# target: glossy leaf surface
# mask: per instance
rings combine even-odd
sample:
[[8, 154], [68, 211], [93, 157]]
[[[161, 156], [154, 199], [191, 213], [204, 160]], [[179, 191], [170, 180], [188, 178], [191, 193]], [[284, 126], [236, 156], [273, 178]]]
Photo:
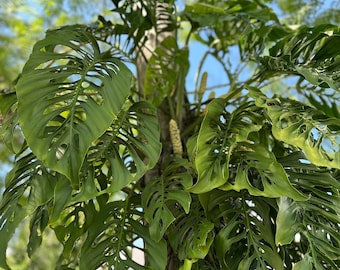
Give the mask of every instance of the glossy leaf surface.
[[[24, 68], [22, 75], [17, 86], [19, 121], [30, 147], [37, 157], [44, 162], [46, 166], [67, 176], [74, 187], [79, 187], [79, 172], [87, 151], [95, 139], [102, 135], [119, 113], [130, 91], [130, 74], [127, 68], [119, 60], [112, 57], [109, 52], [103, 53], [94, 37], [82, 26], [70, 26], [47, 32], [46, 37], [35, 45], [32, 53]], [[32, 121], [32, 119], [39, 119], [39, 121]]]
[[185, 159], [174, 159], [167, 164], [162, 174], [161, 178], [154, 178], [149, 182], [142, 195], [142, 203], [145, 210], [145, 220], [150, 223], [149, 228], [151, 237], [157, 241], [161, 239], [167, 229], [176, 219], [172, 211], [180, 206], [183, 207], [184, 211], [188, 214], [190, 208], [191, 198], [190, 194], [185, 189], [186, 187], [191, 185], [192, 181], [191, 176], [187, 171], [188, 163]]

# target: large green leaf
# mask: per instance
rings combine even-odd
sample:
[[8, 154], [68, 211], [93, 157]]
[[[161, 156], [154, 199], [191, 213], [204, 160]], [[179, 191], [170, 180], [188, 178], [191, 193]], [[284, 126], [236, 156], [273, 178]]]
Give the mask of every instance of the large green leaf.
[[311, 28], [303, 26], [290, 33], [283, 35], [280, 41], [275, 43], [269, 50], [269, 56], [264, 56], [261, 61], [265, 77], [272, 78], [274, 73], [287, 75], [294, 74], [299, 75], [315, 86], [326, 88], [330, 87], [337, 91], [340, 89], [339, 68], [340, 64], [339, 59], [340, 51], [339, 47], [340, 41], [340, 30], [338, 26], [324, 24]]
[[251, 103], [245, 104], [231, 113], [227, 112], [226, 109], [228, 102], [222, 99], [215, 99], [207, 106], [207, 112], [202, 123], [197, 140], [195, 164], [198, 174], [197, 182], [189, 191], [196, 193], [203, 193], [225, 184], [229, 177], [229, 161], [233, 151], [238, 142], [247, 141], [248, 136], [251, 132], [258, 131], [262, 126], [263, 118], [260, 111]]
[[[138, 249], [143, 251], [147, 258], [150, 268], [146, 269], [165, 269], [167, 256], [166, 244], [164, 240], [157, 242], [153, 241], [148, 233], [148, 228], [144, 225], [141, 217], [142, 213], [138, 211], [140, 204], [138, 200], [132, 199], [131, 200], [108, 202], [108, 197], [100, 197], [96, 198], [97, 203], [90, 201], [85, 204], [78, 204], [65, 218], [59, 225], [55, 227], [55, 231], [58, 238], [64, 245], [64, 250], [63, 255], [65, 259], [63, 263], [64, 267], [78, 261], [80, 269], [96, 269], [102, 265], [106, 265], [115, 269], [126, 269], [130, 267], [133, 269], [145, 269], [145, 267], [137, 262], [132, 257], [132, 253], [133, 249]], [[144, 250], [144, 243], [147, 248]]]
[[235, 177], [231, 179], [224, 185], [220, 187], [223, 190], [234, 190], [239, 191], [246, 188], [251, 195], [259, 196], [263, 196], [271, 198], [276, 198], [282, 196], [287, 196], [296, 200], [305, 200], [309, 197], [305, 196], [292, 186], [285, 171], [280, 163], [276, 159], [275, 155], [265, 146], [256, 141], [255, 144], [243, 143], [239, 145], [238, 155], [240, 156]]
[[217, 233], [214, 243], [215, 250], [223, 269], [237, 269], [241, 270], [246, 269], [284, 269], [283, 262], [279, 255], [275, 244], [273, 232], [274, 225], [271, 217], [270, 212], [274, 210], [275, 200], [261, 197], [252, 197], [244, 191], [239, 192], [231, 191], [222, 191], [217, 189], [207, 193], [199, 195], [203, 206], [208, 217], [215, 225]]
[[[112, 193], [118, 191], [132, 182], [140, 179], [146, 171], [154, 167], [159, 157], [161, 150], [159, 124], [155, 114], [155, 108], [146, 102], [139, 102], [134, 104], [125, 111], [122, 111], [118, 118], [114, 121], [112, 125], [90, 148], [82, 169], [82, 177], [84, 177], [80, 191], [73, 199], [73, 201], [79, 201], [91, 199], [99, 194], [108, 192]], [[102, 182], [100, 187], [97, 182]]]
[[272, 123], [272, 132], [276, 139], [297, 147], [303, 150], [308, 160], [318, 166], [323, 166], [333, 168], [340, 168], [340, 120], [335, 118], [329, 118], [321, 112], [297, 101], [286, 99], [276, 99], [268, 98], [263, 95], [259, 95], [255, 103], [261, 107], [265, 108]]
[[174, 251], [178, 254], [178, 258], [181, 260], [191, 260], [204, 259], [208, 253], [214, 239], [214, 230], [213, 232], [214, 225], [209, 220], [204, 217], [204, 213], [202, 213], [201, 207], [196, 197], [191, 206], [190, 211], [188, 215], [183, 214], [177, 217], [176, 222], [172, 224], [169, 230], [169, 234], [168, 239]]
[[[306, 193], [310, 194], [310, 199], [306, 201], [294, 201], [290, 199], [281, 199], [277, 220], [276, 243], [286, 245], [290, 244], [293, 239], [295, 234], [298, 232], [301, 238], [298, 242], [307, 243], [306, 248], [301, 250], [307, 257], [310, 256], [310, 261], [302, 260], [299, 265], [309, 265], [312, 263], [315, 269], [339, 269], [340, 265], [340, 230], [339, 226], [340, 222], [340, 198], [339, 194], [340, 184], [338, 171], [332, 174], [325, 169], [321, 169], [310, 163], [309, 164], [301, 153], [293, 153], [279, 160], [289, 175], [292, 182], [299, 186]], [[290, 224], [290, 231], [286, 231]]]
[[[226, 111], [227, 102], [221, 99], [216, 99], [208, 105], [207, 113], [203, 121], [197, 140], [197, 146], [195, 164], [198, 174], [197, 183], [188, 190], [198, 193], [206, 192], [218, 187], [227, 190], [233, 189], [239, 191], [246, 188], [253, 195], [271, 197], [289, 196], [297, 200], [303, 200], [307, 198], [301, 194], [291, 185], [285, 172], [282, 167], [277, 161], [275, 155], [269, 150], [270, 146], [264, 144], [259, 137], [270, 135], [264, 134], [255, 136], [252, 133], [256, 134], [263, 126], [264, 120], [261, 109], [257, 107], [252, 103], [247, 103], [230, 113]], [[229, 173], [233, 171], [232, 175]]]
[[[39, 206], [39, 202], [43, 201], [36, 196], [35, 199], [31, 197], [27, 198], [27, 193], [29, 192], [31, 184], [31, 178], [43, 178], [46, 176], [46, 172], [42, 171], [41, 166], [42, 165], [31, 152], [27, 153], [27, 149], [23, 148], [23, 151], [18, 155], [16, 163], [11, 171], [7, 175], [5, 181], [5, 190], [1, 201], [0, 208], [0, 267], [7, 269], [9, 269], [6, 263], [6, 252], [8, 243], [19, 225], [25, 217], [33, 213], [35, 209]], [[46, 189], [46, 195], [48, 192]]]
[[47, 32], [45, 39], [37, 42], [30, 57], [25, 66], [17, 86], [19, 121], [29, 146], [38, 158], [43, 161], [46, 166], [67, 176], [75, 188], [79, 188], [79, 172], [87, 151], [95, 139], [102, 135], [119, 113], [130, 91], [130, 72], [119, 60], [111, 56], [110, 51], [102, 53], [99, 45], [91, 34], [82, 26], [67, 26], [59, 29]]
[[171, 210], [174, 208], [178, 208], [178, 204], [182, 206], [186, 213], [188, 214], [190, 208], [191, 198], [190, 194], [184, 189], [192, 184], [192, 178], [188, 170], [189, 165], [187, 160], [183, 159], [174, 159], [167, 163], [160, 178], [155, 177], [149, 182], [148, 182], [146, 187], [143, 191], [142, 198], [142, 204], [145, 211], [144, 217], [149, 224], [150, 235], [154, 240], [159, 241], [163, 236], [169, 225], [175, 221], [176, 219]]

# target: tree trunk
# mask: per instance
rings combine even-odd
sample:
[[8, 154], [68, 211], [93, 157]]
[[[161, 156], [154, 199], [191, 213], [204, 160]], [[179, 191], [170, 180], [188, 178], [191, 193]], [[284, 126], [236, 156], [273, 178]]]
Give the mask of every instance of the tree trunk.
[[[172, 18], [170, 13], [163, 12], [169, 10], [169, 3], [158, 3], [156, 2], [154, 7], [156, 11], [156, 24], [149, 30], [145, 34], [146, 41], [138, 48], [136, 61], [138, 86], [138, 93], [141, 98], [148, 100], [148, 96], [145, 96], [144, 90], [145, 80], [145, 72], [150, 58], [155, 50], [164, 39], [170, 36], [176, 36], [174, 31], [169, 32], [164, 30]], [[160, 137], [162, 145], [162, 152], [158, 164], [151, 170], [150, 170], [145, 174], [142, 185], [144, 186], [154, 177], [161, 177], [161, 168], [164, 161], [168, 159], [172, 152], [172, 148], [170, 143], [169, 126], [169, 122], [171, 118], [168, 101], [166, 98], [157, 109], [157, 115], [160, 127]], [[178, 269], [178, 259], [169, 245], [168, 248], [168, 264], [166, 269], [171, 270]]]

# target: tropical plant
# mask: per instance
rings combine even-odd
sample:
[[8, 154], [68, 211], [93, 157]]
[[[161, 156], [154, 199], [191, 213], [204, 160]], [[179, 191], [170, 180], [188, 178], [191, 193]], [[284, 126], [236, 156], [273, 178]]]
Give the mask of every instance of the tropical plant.
[[[0, 206], [0, 268], [11, 269], [6, 260], [7, 247], [17, 228], [26, 218], [31, 222], [27, 247], [28, 256], [32, 256], [41, 244], [44, 230], [51, 227], [63, 248], [55, 267], [59, 269], [202, 269], [340, 269], [340, 121], [337, 107], [340, 85], [340, 28], [330, 24], [293, 28], [281, 23], [273, 11], [261, 1], [198, 1], [179, 11], [173, 1], [149, 1], [117, 0], [112, 2], [119, 20], [112, 22], [100, 16], [97, 24], [65, 26], [47, 31], [45, 38], [37, 42], [13, 90], [0, 96], [1, 112], [5, 116], [1, 131], [3, 141], [15, 152], [15, 167], [8, 173]], [[194, 40], [207, 47], [199, 66], [196, 86], [193, 93], [186, 89], [186, 78], [189, 68], [190, 43]], [[223, 67], [228, 83], [221, 88], [208, 85], [212, 67], [205, 71], [205, 63], [212, 57]], [[20, 150], [12, 146], [13, 133], [18, 130], [22, 131], [24, 138]], [[136, 249], [144, 253], [144, 262], [137, 261], [134, 256]], [[274, 89], [278, 81], [283, 82], [281, 92]], [[287, 97], [287, 90], [294, 94], [295, 98]], [[240, 63], [235, 63], [235, 51]]]

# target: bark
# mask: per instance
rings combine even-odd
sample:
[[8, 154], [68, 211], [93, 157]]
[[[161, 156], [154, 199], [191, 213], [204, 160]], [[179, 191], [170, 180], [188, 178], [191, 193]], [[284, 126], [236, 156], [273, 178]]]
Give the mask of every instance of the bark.
[[[174, 36], [176, 32], [170, 31], [172, 32], [163, 31], [171, 19], [171, 14], [163, 12], [168, 9], [168, 3], [158, 3], [156, 2], [156, 25], [151, 29], [145, 33], [146, 42], [144, 39], [142, 46], [140, 46], [137, 52], [137, 57], [136, 61], [137, 69], [138, 91], [139, 96], [147, 100], [149, 97], [144, 95], [145, 76], [145, 72], [147, 68], [148, 61], [159, 44], [166, 38], [172, 35]], [[164, 100], [157, 109], [157, 115], [160, 127], [160, 137], [162, 144], [162, 152], [158, 164], [151, 170], [146, 173], [143, 180], [142, 186], [144, 186], [154, 177], [160, 176], [162, 172], [161, 168], [163, 163], [172, 153], [172, 148], [170, 143], [169, 124], [170, 119], [171, 119], [168, 100]], [[169, 245], [168, 250], [168, 261], [167, 270], [178, 269], [178, 261], [177, 257]], [[160, 76], [162, 76], [161, 71], [160, 72]]]

